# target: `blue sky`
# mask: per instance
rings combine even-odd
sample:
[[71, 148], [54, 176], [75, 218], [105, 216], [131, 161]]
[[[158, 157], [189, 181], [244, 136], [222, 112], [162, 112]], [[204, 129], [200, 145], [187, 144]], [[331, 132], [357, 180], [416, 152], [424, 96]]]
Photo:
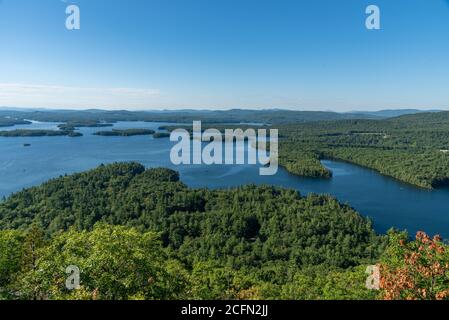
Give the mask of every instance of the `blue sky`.
[[[238, 108], [285, 108], [303, 110], [331, 110], [340, 111], [394, 108], [449, 109], [449, 0], [439, 0], [184, 0], [77, 0], [72, 2], [57, 0], [0, 0], [0, 106], [64, 108], [154, 109], [193, 108], [221, 109]], [[69, 31], [65, 28], [65, 8], [70, 2], [78, 5], [81, 12], [81, 30]], [[365, 29], [365, 8], [371, 4], [379, 5], [381, 12], [381, 31]]]

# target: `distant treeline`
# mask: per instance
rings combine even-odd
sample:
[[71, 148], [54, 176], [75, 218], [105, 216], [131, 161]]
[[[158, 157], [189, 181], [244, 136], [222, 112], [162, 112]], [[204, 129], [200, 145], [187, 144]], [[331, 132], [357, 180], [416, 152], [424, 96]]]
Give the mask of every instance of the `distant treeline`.
[[111, 131], [101, 131], [94, 133], [94, 135], [105, 136], [126, 136], [147, 135], [152, 135], [156, 132], [155, 131], [150, 129], [114, 129]]
[[206, 111], [192, 110], [170, 111], [157, 112], [155, 111], [104, 111], [100, 110], [80, 111], [0, 111], [0, 116], [9, 116], [21, 119], [29, 119], [39, 121], [53, 122], [76, 123], [92, 122], [101, 123], [111, 123], [119, 121], [138, 121], [161, 122], [192, 123], [192, 121], [200, 120], [206, 123], [245, 123], [252, 122], [266, 124], [301, 123], [312, 121], [337, 120], [348, 119], [381, 119], [378, 116], [366, 114], [359, 114], [328, 112], [310, 111], [268, 110], [246, 110], [234, 109], [236, 110], [218, 111]]
[[95, 120], [85, 120], [83, 121], [70, 121], [66, 123], [58, 125], [58, 126], [61, 130], [65, 130], [72, 131], [78, 128], [87, 127], [93, 128], [96, 127], [111, 127], [114, 125], [110, 123], [100, 123], [99, 121]]

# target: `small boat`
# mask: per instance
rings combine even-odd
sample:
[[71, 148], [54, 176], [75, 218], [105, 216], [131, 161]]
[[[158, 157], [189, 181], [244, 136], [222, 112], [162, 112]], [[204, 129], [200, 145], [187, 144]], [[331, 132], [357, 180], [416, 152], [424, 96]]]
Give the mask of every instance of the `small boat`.
[[32, 145], [28, 143], [26, 143], [22, 146], [26, 147], [30, 147]]

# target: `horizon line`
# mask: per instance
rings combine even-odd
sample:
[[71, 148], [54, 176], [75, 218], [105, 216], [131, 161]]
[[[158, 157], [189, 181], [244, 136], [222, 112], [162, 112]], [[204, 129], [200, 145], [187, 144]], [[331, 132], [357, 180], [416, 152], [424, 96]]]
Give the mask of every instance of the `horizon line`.
[[449, 111], [449, 108], [411, 108], [407, 107], [371, 109], [363, 110], [363, 108], [346, 111], [336, 111], [332, 109], [318, 110], [305, 109], [282, 107], [268, 107], [258, 108], [240, 107], [218, 108], [197, 108], [193, 107], [177, 108], [145, 109], [136, 109], [132, 108], [128, 109], [125, 108], [121, 109], [89, 108], [72, 108], [32, 107], [20, 107], [0, 106], [0, 111], [15, 111], [19, 112], [24, 111], [40, 111], [44, 112], [67, 111], [90, 112], [94, 111], [109, 112], [180, 112], [184, 111], [199, 112], [218, 112], [241, 111], [279, 111], [302, 112], [311, 112], [334, 113], [344, 114], [359, 113], [369, 113], [393, 111], [409, 111], [432, 112], [440, 112]]

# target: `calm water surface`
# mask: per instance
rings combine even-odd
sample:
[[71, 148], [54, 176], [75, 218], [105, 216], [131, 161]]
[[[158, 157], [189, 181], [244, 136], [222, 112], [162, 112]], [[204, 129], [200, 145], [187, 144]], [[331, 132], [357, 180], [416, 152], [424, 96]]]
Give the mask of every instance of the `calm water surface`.
[[[192, 187], [225, 188], [252, 183], [257, 184], [268, 184], [297, 189], [304, 195], [311, 192], [332, 194], [342, 202], [347, 202], [362, 214], [371, 218], [374, 222], [377, 231], [384, 232], [391, 227], [406, 229], [411, 233], [421, 230], [449, 238], [449, 189], [428, 191], [404, 184], [390, 178], [384, 177], [373, 171], [350, 164], [332, 161], [323, 161], [324, 165], [333, 171], [334, 177], [329, 180], [318, 180], [294, 176], [281, 169], [275, 176], [259, 176], [259, 168], [255, 166], [175, 166], [170, 163], [169, 155], [172, 144], [168, 139], [154, 139], [149, 136], [117, 137], [104, 137], [91, 135], [96, 131], [113, 129], [111, 128], [82, 128], [83, 137], [77, 138], [62, 137], [6, 138], [0, 137], [0, 197], [7, 196], [24, 188], [38, 185], [48, 179], [93, 168], [103, 163], [110, 163], [118, 161], [137, 161], [148, 167], [169, 167], [179, 171], [183, 182]], [[113, 128], [148, 128], [155, 129], [168, 123], [120, 122], [115, 124]], [[5, 130], [24, 128], [55, 129], [59, 123], [33, 123], [33, 124], [0, 129]], [[31, 143], [30, 147], [23, 146]]]

